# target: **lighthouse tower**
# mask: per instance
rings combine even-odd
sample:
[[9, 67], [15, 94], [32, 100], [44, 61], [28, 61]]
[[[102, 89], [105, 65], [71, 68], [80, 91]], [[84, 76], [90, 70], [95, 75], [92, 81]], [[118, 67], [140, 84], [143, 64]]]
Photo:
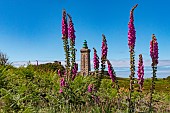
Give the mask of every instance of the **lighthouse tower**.
[[89, 71], [91, 71], [90, 60], [90, 49], [88, 49], [87, 42], [88, 41], [84, 40], [83, 48], [80, 50], [81, 54], [81, 75], [85, 75], [83, 76], [88, 75], [89, 75]]

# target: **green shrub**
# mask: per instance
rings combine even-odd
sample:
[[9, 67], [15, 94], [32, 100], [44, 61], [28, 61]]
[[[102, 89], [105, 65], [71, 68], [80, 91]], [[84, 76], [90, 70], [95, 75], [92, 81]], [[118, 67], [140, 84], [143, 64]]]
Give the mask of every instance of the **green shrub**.
[[47, 63], [45, 64], [41, 64], [37, 66], [38, 65], [28, 65], [27, 68], [30, 69], [38, 70], [47, 72], [48, 71], [54, 71], [52, 72], [59, 70], [60, 69], [62, 73], [64, 70], [64, 69], [63, 65], [56, 63]]

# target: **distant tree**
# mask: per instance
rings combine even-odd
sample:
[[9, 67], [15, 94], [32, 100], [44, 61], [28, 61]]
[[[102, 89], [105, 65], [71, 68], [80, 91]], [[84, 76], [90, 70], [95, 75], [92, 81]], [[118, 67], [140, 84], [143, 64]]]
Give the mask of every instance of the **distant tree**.
[[5, 53], [1, 52], [0, 53], [0, 66], [4, 65], [8, 65], [9, 64], [8, 60], [9, 60], [7, 55]]
[[47, 64], [42, 64], [36, 65], [38, 64], [34, 65], [28, 65], [27, 68], [29, 68], [33, 67], [34, 69], [38, 69], [44, 71], [58, 71], [60, 69], [63, 74], [65, 69], [64, 66], [58, 63], [45, 63]]

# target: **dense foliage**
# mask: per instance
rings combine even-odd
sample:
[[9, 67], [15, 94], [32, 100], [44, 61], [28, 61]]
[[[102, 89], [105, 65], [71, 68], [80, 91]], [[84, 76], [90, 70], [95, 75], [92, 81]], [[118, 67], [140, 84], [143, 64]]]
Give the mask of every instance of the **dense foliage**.
[[57, 71], [60, 69], [62, 73], [63, 71], [64, 73], [64, 69], [63, 65], [62, 65], [58, 63], [46, 63], [46, 64], [32, 65], [28, 65], [27, 69], [28, 68], [34, 67], [32, 68], [34, 69], [38, 70], [36, 69], [43, 71], [54, 71], [52, 72]]
[[[13, 112], [17, 112], [15, 113], [22, 112], [27, 113], [40, 112], [38, 113], [47, 112], [51, 113], [58, 112], [101, 112], [122, 112], [127, 111], [128, 106], [126, 94], [127, 95], [129, 91], [128, 86], [129, 88], [129, 79], [123, 78], [117, 78], [119, 82], [120, 87], [119, 92], [120, 90], [120, 97], [121, 101], [119, 110], [115, 110], [118, 108], [114, 105], [117, 104], [116, 98], [116, 94], [115, 83], [111, 82], [109, 76], [102, 79], [100, 87], [97, 92], [89, 93], [88, 90], [88, 84], [94, 84], [96, 81], [95, 77], [91, 76], [87, 76], [83, 77], [78, 75], [73, 82], [71, 82], [69, 89], [65, 88], [64, 93], [60, 94], [59, 91], [60, 88], [59, 83], [60, 79], [57, 72], [49, 71], [43, 71], [37, 70], [33, 67], [27, 67], [13, 68], [10, 66], [1, 66], [0, 69], [0, 112], [4, 112], [8, 113]], [[158, 79], [156, 82], [157, 86], [156, 87], [156, 92], [158, 92], [154, 94], [154, 110], [162, 112], [170, 112], [170, 107], [169, 109], [170, 103], [170, 85], [168, 80]], [[146, 79], [144, 83], [144, 92], [145, 93], [141, 94], [137, 92], [134, 94], [139, 101], [136, 101], [136, 103], [142, 106], [136, 106], [136, 109], [140, 111], [144, 111], [148, 109], [147, 105], [149, 100], [148, 95], [149, 90], [151, 82], [151, 79]], [[138, 87], [136, 84], [135, 88], [138, 89]], [[66, 104], [70, 102], [72, 104]]]

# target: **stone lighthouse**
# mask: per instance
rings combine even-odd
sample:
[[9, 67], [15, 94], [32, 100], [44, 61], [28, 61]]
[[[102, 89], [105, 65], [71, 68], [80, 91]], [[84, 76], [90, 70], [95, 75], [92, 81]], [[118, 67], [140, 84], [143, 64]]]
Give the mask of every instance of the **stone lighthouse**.
[[88, 41], [84, 40], [83, 48], [80, 50], [81, 54], [81, 75], [89, 75], [89, 71], [91, 71], [90, 60], [90, 49], [88, 49], [87, 42]]

